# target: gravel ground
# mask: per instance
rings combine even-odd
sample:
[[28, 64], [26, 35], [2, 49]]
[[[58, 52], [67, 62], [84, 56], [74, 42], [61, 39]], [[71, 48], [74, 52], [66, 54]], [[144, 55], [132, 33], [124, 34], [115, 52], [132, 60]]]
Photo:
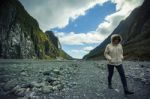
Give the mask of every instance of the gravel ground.
[[126, 96], [124, 96], [122, 85], [117, 71], [115, 70], [114, 75], [112, 80], [114, 89], [108, 89], [107, 86], [107, 70], [106, 66], [107, 62], [103, 60], [99, 61], [84, 61], [80, 60], [64, 61], [58, 61], [38, 60], [0, 60], [0, 99], [150, 99], [150, 62], [146, 62], [127, 61], [123, 62], [124, 67], [128, 83], [129, 89], [134, 91], [135, 93], [134, 95]]

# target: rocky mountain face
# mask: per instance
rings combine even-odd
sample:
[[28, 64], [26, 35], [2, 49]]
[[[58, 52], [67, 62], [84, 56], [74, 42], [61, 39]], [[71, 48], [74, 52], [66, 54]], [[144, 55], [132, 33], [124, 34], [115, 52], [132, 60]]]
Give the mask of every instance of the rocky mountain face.
[[108, 43], [110, 43], [110, 38], [112, 34], [120, 34], [123, 38], [122, 44], [123, 44], [124, 51], [124, 55], [126, 59], [133, 60], [138, 60], [136, 59], [143, 60], [150, 60], [150, 25], [150, 0], [145, 0], [142, 6], [139, 7], [134, 10], [133, 11], [126, 19], [122, 21], [109, 37], [107, 38], [98, 46], [88, 54], [84, 56], [84, 59], [103, 59], [104, 57], [103, 53], [105, 48]]
[[56, 37], [52, 31], [47, 31], [45, 32], [49, 39], [54, 45], [57, 49], [60, 48], [61, 50], [61, 45], [58, 39], [58, 37]]
[[53, 46], [54, 45], [57, 50], [59, 50], [58, 54], [59, 52], [59, 57], [56, 59], [63, 59], [61, 58], [67, 59], [71, 59], [73, 58], [69, 55], [63, 50], [62, 49], [61, 44], [58, 38], [59, 37], [56, 37], [52, 31], [47, 31], [45, 32], [50, 42], [52, 42]]
[[21, 59], [28, 58], [33, 59], [31, 58], [49, 59], [53, 59], [57, 57], [59, 57], [70, 56], [65, 53], [65, 55], [63, 56], [61, 55], [62, 51], [62, 49], [60, 48], [58, 48], [58, 43], [59, 41], [57, 37], [56, 38], [52, 32], [50, 35], [48, 33], [44, 33], [39, 27], [38, 23], [37, 22], [33, 17], [28, 14], [22, 5], [18, 0], [1, 0], [0, 3], [0, 58], [12, 58], [12, 59], [16, 58]]

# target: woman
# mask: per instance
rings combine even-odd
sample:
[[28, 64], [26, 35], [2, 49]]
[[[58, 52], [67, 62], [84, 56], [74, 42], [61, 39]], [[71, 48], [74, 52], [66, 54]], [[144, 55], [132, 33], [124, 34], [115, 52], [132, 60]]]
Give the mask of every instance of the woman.
[[108, 66], [107, 64], [108, 68], [108, 86], [110, 89], [114, 89], [112, 88], [112, 84], [111, 82], [114, 70], [114, 66], [116, 68], [119, 73], [123, 86], [124, 90], [124, 92], [126, 95], [130, 94], [134, 94], [134, 93], [128, 90], [128, 89], [127, 83], [124, 71], [122, 64], [123, 56], [123, 51], [122, 46], [120, 42], [122, 41], [122, 37], [120, 35], [116, 34], [115, 34], [111, 36], [111, 43], [107, 45], [105, 50], [104, 55], [108, 61]]

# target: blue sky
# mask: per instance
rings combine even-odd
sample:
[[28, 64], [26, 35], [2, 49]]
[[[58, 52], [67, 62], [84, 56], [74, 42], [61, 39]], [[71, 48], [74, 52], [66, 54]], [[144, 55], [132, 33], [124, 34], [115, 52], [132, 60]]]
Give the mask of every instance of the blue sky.
[[81, 58], [88, 53], [94, 48], [100, 44], [103, 40], [109, 36], [118, 25], [121, 21], [128, 17], [133, 10], [134, 9], [142, 4], [144, 0], [19, 0], [23, 5], [30, 15], [34, 17], [38, 22], [40, 27], [43, 31], [52, 30], [59, 39], [62, 45], [62, 48], [70, 55], [75, 58]]
[[[73, 32], [78, 34], [79, 33], [87, 33], [91, 31], [95, 31], [97, 29], [98, 25], [104, 21], [105, 16], [106, 16], [115, 12], [115, 4], [110, 2], [107, 2], [103, 4], [103, 6], [96, 4], [98, 5], [96, 5], [92, 8], [86, 11], [86, 14], [82, 16], [79, 16], [77, 19], [73, 20], [70, 19], [69, 23], [66, 27], [59, 29], [61, 28], [55, 28], [51, 30], [55, 32], [57, 32], [55, 31], [60, 32], [68, 33]], [[76, 45], [67, 45], [63, 44], [63, 46], [62, 46], [65, 51], [72, 56], [77, 58], [81, 58], [86, 54], [88, 54], [86, 53], [90, 51], [83, 51], [81, 50], [87, 46], [91, 46], [90, 47], [94, 48], [100, 44], [102, 42], [97, 42], [99, 43], [93, 44]]]
[[103, 6], [102, 6], [98, 4], [96, 5], [92, 8], [86, 11], [86, 14], [82, 16], [79, 16], [77, 19], [73, 20], [70, 19], [69, 24], [65, 27], [61, 29], [57, 28], [51, 29], [55, 31], [68, 33], [70, 32], [81, 33], [85, 33], [87, 32], [96, 30], [96, 29], [101, 22], [104, 21], [105, 16], [109, 15], [110, 14], [115, 12], [115, 4], [110, 2], [111, 1], [104, 3]]

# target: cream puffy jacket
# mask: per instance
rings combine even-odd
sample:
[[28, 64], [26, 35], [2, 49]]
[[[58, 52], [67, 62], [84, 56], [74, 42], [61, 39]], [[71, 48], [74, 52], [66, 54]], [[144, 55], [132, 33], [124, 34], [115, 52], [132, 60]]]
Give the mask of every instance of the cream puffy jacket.
[[107, 45], [105, 51], [104, 50], [104, 55], [109, 62], [108, 64], [114, 65], [118, 65], [117, 66], [121, 64], [122, 64], [123, 56], [123, 49], [121, 44], [119, 42], [119, 44], [114, 46], [112, 43], [112, 39], [116, 36], [119, 36], [122, 41], [122, 37], [120, 35], [116, 34], [115, 34], [111, 36], [111, 43]]

